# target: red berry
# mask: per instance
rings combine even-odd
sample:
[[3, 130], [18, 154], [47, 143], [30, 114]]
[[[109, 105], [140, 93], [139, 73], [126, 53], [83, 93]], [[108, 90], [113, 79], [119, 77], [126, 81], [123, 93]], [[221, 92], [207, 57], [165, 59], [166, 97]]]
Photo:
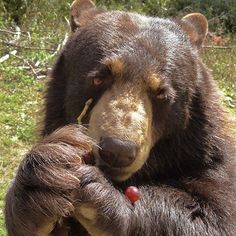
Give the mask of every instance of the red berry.
[[83, 163], [90, 165], [88, 164], [93, 165], [94, 163], [94, 158], [92, 154], [93, 153], [87, 153], [83, 155], [82, 160], [85, 162]]
[[140, 194], [138, 188], [134, 186], [131, 186], [127, 188], [125, 192], [126, 197], [130, 200], [131, 203], [135, 203], [136, 201], [140, 199]]

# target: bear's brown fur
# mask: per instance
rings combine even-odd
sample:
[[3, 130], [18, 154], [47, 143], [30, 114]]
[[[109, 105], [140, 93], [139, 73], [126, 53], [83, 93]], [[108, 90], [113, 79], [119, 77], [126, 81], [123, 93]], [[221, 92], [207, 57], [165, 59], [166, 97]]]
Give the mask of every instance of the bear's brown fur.
[[[9, 236], [26, 235], [68, 235], [138, 235], [142, 236], [167, 235], [202, 235], [236, 235], [236, 160], [233, 140], [230, 136], [229, 126], [225, 120], [224, 113], [220, 106], [218, 94], [211, 76], [198, 55], [198, 50], [201, 46], [207, 33], [207, 21], [202, 14], [191, 14], [178, 21], [158, 18], [146, 17], [133, 13], [98, 10], [91, 0], [76, 0], [72, 6], [71, 15], [71, 25], [72, 33], [55, 66], [48, 87], [45, 99], [45, 117], [41, 141], [27, 154], [6, 197], [6, 223]], [[139, 187], [141, 199], [132, 205], [122, 193], [130, 184]], [[87, 128], [86, 135], [80, 127], [67, 124], [75, 124], [89, 98], [93, 101], [82, 121], [82, 125]], [[80, 164], [80, 157], [93, 149], [95, 166]]]

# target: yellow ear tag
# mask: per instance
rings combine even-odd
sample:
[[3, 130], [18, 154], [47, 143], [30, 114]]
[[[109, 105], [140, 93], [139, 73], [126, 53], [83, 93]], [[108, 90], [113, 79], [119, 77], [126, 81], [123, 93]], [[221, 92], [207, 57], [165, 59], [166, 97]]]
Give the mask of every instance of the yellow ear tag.
[[90, 106], [93, 101], [93, 100], [91, 97], [90, 99], [86, 101], [85, 105], [81, 113], [77, 119], [78, 124], [81, 124], [82, 122], [83, 117], [85, 116]]

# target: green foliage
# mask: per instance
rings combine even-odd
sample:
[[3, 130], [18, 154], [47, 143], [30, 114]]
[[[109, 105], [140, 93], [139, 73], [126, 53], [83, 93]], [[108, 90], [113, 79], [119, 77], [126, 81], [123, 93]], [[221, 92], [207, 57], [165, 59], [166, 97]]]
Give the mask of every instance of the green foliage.
[[10, 1], [6, 0], [2, 0], [2, 3], [0, 9], [2, 8], [4, 11], [6, 16], [8, 16], [14, 20], [17, 24], [20, 24], [20, 22], [22, 18], [25, 14], [27, 10], [27, 1], [25, 0], [12, 0]]
[[109, 9], [115, 9], [122, 10], [133, 11], [141, 13], [143, 13], [151, 15], [162, 16], [167, 15], [167, 6], [168, 0], [145, 0], [147, 1], [139, 0], [119, 0], [121, 1], [115, 0], [97, 0], [98, 5], [102, 6], [106, 6]]
[[[155, 16], [182, 16], [185, 14], [192, 12], [200, 12], [206, 15], [209, 20], [210, 25], [210, 29], [220, 33], [225, 32], [236, 32], [236, 0], [144, 0], [97, 0], [97, 4], [101, 6], [105, 6], [110, 9], [135, 11]], [[68, 0], [52, 0], [48, 1], [44, 0], [39, 1], [33, 0], [4, 0], [0, 5], [0, 11], [2, 7], [5, 13], [13, 19], [18, 24], [22, 24], [26, 23], [29, 16], [34, 21], [30, 23], [37, 24], [47, 22], [49, 25], [51, 21], [55, 24], [61, 24], [63, 18], [68, 16], [69, 7], [72, 1]]]
[[183, 15], [192, 12], [199, 12], [205, 15], [209, 20], [209, 25], [210, 29], [216, 31], [220, 33], [227, 32], [236, 32], [236, 26], [235, 22], [236, 18], [236, 1], [234, 0], [176, 0], [174, 1], [170, 1], [167, 7], [169, 8], [168, 13], [173, 16], [179, 15]]

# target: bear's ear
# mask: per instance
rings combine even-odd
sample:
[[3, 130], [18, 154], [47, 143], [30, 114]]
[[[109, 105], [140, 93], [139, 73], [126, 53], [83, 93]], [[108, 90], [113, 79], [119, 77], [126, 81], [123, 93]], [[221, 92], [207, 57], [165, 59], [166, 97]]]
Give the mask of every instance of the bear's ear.
[[92, 18], [100, 12], [96, 7], [94, 2], [90, 0], [76, 0], [72, 3], [71, 7], [70, 16], [70, 24], [72, 32], [75, 32], [76, 29], [81, 26], [86, 24], [87, 21]]
[[191, 13], [193, 14], [189, 14], [182, 18], [182, 26], [183, 30], [187, 33], [193, 45], [195, 45], [199, 48], [201, 47], [203, 43], [208, 32], [208, 22], [205, 16], [199, 13]]

